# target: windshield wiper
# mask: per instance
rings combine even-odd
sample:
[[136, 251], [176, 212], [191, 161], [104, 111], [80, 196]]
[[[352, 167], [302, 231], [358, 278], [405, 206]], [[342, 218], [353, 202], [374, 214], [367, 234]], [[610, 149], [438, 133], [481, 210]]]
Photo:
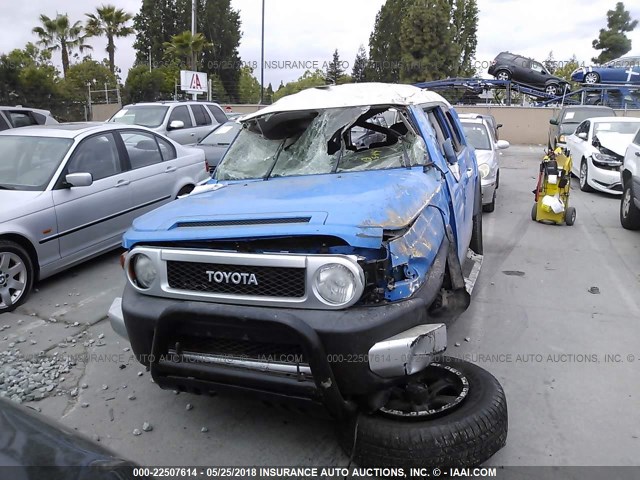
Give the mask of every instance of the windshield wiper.
[[263, 180], [265, 180], [265, 181], [269, 179], [272, 173], [275, 168], [281, 153], [287, 140], [287, 138], [285, 138], [282, 142], [278, 148], [278, 149], [274, 156], [275, 157], [273, 162], [266, 174], [263, 176]]

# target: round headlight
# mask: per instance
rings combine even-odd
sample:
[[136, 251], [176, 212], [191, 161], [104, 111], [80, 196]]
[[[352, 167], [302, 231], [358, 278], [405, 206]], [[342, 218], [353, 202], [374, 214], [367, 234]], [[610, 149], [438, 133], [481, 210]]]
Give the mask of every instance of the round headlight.
[[489, 165], [485, 164], [480, 164], [478, 167], [478, 169], [480, 173], [482, 179], [486, 178], [489, 174], [490, 173], [490, 169]]
[[139, 254], [132, 259], [133, 269], [135, 276], [135, 281], [140, 288], [148, 289], [154, 281], [157, 275], [157, 271], [151, 259], [147, 255]]
[[356, 292], [356, 278], [352, 271], [343, 265], [334, 263], [323, 266], [317, 272], [315, 276], [315, 289], [320, 298], [326, 302], [333, 305], [341, 305], [349, 303], [353, 298]]

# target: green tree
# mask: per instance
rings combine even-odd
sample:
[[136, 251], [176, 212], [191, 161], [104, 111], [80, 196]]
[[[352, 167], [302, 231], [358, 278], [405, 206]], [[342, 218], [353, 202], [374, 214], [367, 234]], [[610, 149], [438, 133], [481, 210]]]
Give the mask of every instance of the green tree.
[[121, 9], [117, 9], [114, 5], [104, 5], [96, 9], [96, 13], [86, 14], [88, 20], [85, 29], [88, 36], [105, 36], [107, 39], [107, 45], [106, 50], [108, 54], [109, 62], [109, 67], [112, 74], [115, 74], [115, 38], [128, 36], [134, 33], [133, 28], [127, 25], [133, 16]]
[[410, 83], [447, 77], [456, 76], [457, 72], [459, 49], [453, 39], [453, 30], [450, 26], [450, 20], [451, 14], [449, 0], [414, 0], [408, 8], [402, 22], [402, 28], [400, 35], [403, 68], [401, 72], [400, 78], [403, 83]]
[[338, 50], [336, 49], [333, 54], [333, 58], [331, 62], [327, 66], [325, 78], [327, 84], [333, 84], [337, 85], [343, 77], [345, 73], [342, 63], [340, 59]]
[[365, 75], [369, 81], [374, 81], [396, 83], [400, 81], [401, 64], [400, 60], [402, 53], [400, 41], [401, 24], [409, 1], [405, 0], [387, 0], [378, 13], [375, 22], [369, 41], [369, 66]]
[[166, 67], [162, 67], [150, 70], [147, 65], [138, 65], [129, 70], [124, 89], [123, 96], [125, 103], [135, 103], [139, 102], [165, 100], [172, 97], [174, 89], [173, 85], [167, 85], [167, 81], [164, 70]]
[[[202, 57], [202, 71], [217, 75], [224, 86], [225, 94], [229, 96], [231, 101], [239, 101], [239, 90], [238, 90], [242, 64], [239, 52], [240, 41], [242, 36], [240, 14], [238, 10], [234, 10], [231, 5], [231, 0], [201, 0], [204, 4], [202, 12], [198, 17], [198, 30], [204, 34], [213, 47], [205, 51]], [[253, 63], [252, 68], [256, 69], [260, 66]]]
[[308, 70], [296, 81], [287, 83], [285, 86], [281, 83], [280, 87], [274, 95], [274, 101], [291, 94], [297, 93], [305, 89], [324, 85], [326, 84], [325, 75], [323, 71], [319, 69], [313, 72]]
[[171, 41], [164, 43], [165, 51], [165, 56], [180, 61], [184, 61], [189, 69], [194, 71], [197, 67], [197, 57], [203, 50], [211, 48], [213, 45], [205, 37], [202, 33], [196, 33], [194, 36], [191, 31], [185, 31], [171, 37]]
[[573, 71], [581, 66], [576, 57], [574, 53], [571, 58], [568, 62], [563, 63], [559, 65], [553, 73], [557, 76], [571, 83], [571, 90], [575, 90], [581, 87], [579, 84], [571, 81], [571, 75]]
[[476, 70], [473, 66], [473, 61], [477, 46], [477, 37], [478, 9], [476, 0], [449, 0], [451, 4], [451, 19], [453, 31], [453, 40], [454, 44], [457, 48], [457, 58], [452, 59], [453, 70], [450, 75], [454, 76], [471, 77], [477, 74]]
[[[108, 90], [117, 87], [117, 80], [114, 74], [111, 72], [107, 63], [101, 63], [89, 58], [85, 58], [82, 62], [77, 63], [69, 67], [67, 74], [61, 84], [61, 88], [66, 99], [74, 101], [83, 101], [87, 98], [88, 90], [88, 84], [91, 84], [91, 89], [97, 92], [104, 92], [105, 84]], [[93, 102], [105, 100], [105, 94], [96, 93], [92, 98]]]
[[360, 45], [360, 46], [355, 58], [351, 76], [355, 83], [366, 82], [366, 72], [368, 61], [366, 50], [364, 45]]
[[264, 100], [264, 104], [268, 105], [273, 103], [274, 91], [271, 83], [269, 83], [267, 88], [265, 89]]
[[607, 29], [600, 29], [599, 37], [592, 42], [592, 45], [595, 50], [601, 50], [600, 54], [591, 60], [597, 63], [602, 64], [613, 59], [620, 57], [630, 51], [632, 46], [632, 41], [624, 34], [634, 30], [638, 23], [638, 20], [631, 20], [630, 13], [625, 8], [623, 2], [617, 2], [614, 10], [607, 11]]
[[16, 49], [7, 54], [0, 55], [0, 104], [20, 104], [49, 109], [55, 108], [59, 95], [59, 84], [58, 72], [51, 63], [51, 52], [47, 50], [40, 50], [34, 43], [28, 43], [24, 49]]
[[249, 66], [242, 66], [238, 87], [239, 99], [240, 103], [251, 104], [256, 104], [260, 101], [261, 93], [261, 88], [260, 84], [254, 76], [253, 73], [253, 69]]
[[93, 48], [85, 43], [86, 38], [82, 24], [79, 20], [72, 25], [67, 14], [63, 15], [59, 14], [53, 19], [43, 14], [39, 18], [42, 25], [36, 27], [32, 30], [39, 38], [38, 44], [52, 51], [61, 50], [63, 73], [65, 77], [70, 65], [69, 58], [70, 52], [75, 49], [79, 49], [81, 53], [86, 49]]
[[136, 51], [136, 60], [138, 63], [149, 62], [149, 54], [156, 65], [159, 64], [164, 55], [164, 44], [170, 41], [172, 36], [186, 30], [186, 28], [177, 29], [177, 20], [178, 18], [175, 0], [143, 0], [140, 12], [134, 17], [133, 24], [136, 34], [136, 39], [133, 46]]

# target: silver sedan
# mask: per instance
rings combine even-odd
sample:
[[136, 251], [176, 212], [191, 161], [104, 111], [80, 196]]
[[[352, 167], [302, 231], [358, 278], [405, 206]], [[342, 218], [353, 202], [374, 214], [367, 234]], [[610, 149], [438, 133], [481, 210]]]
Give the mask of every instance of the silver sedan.
[[499, 169], [500, 165], [499, 158], [499, 150], [508, 148], [511, 145], [506, 140], [497, 140], [494, 135], [492, 127], [488, 125], [487, 120], [478, 115], [474, 118], [464, 117], [461, 116], [461, 121], [468, 143], [475, 148], [479, 171], [481, 178], [483, 211], [488, 212], [493, 212], [495, 208], [496, 191], [499, 186]]
[[45, 278], [120, 245], [122, 235], [136, 217], [191, 190], [198, 182], [206, 178], [204, 153], [200, 150], [182, 146], [143, 127], [87, 123], [38, 126], [7, 130], [0, 133], [0, 313], [13, 310], [25, 300], [35, 281]]

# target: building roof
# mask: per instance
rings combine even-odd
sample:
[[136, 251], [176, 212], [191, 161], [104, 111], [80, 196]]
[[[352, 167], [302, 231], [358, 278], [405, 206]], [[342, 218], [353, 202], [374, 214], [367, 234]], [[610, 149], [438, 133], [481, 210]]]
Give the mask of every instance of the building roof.
[[357, 83], [334, 86], [315, 87], [284, 97], [273, 104], [253, 113], [247, 115], [242, 118], [242, 122], [273, 113], [291, 111], [319, 110], [337, 108], [377, 105], [394, 105], [401, 106], [416, 105], [428, 103], [439, 103], [450, 107], [449, 103], [439, 94], [410, 85], [375, 83]]

